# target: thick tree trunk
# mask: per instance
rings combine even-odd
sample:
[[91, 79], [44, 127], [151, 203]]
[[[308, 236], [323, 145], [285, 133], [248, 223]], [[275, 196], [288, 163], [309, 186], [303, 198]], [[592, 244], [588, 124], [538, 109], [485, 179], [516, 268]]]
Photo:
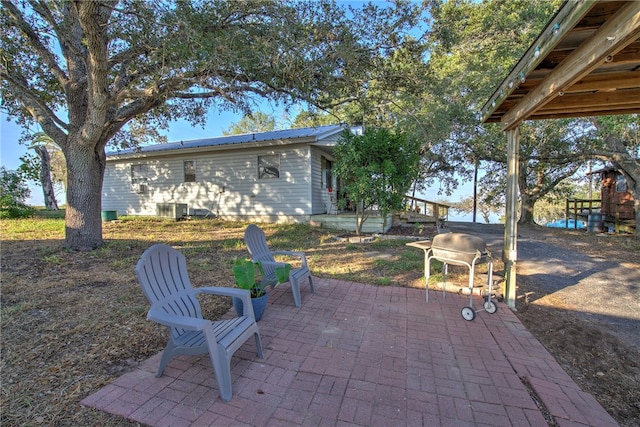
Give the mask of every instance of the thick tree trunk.
[[537, 199], [529, 196], [525, 193], [521, 191], [521, 206], [520, 217], [517, 224], [534, 224], [534, 206]]
[[42, 186], [45, 206], [47, 210], [59, 210], [55, 195], [53, 183], [51, 177], [51, 159], [48, 151], [45, 146], [37, 146], [34, 148], [40, 159], [41, 164], [39, 177]]
[[101, 197], [105, 166], [105, 154], [102, 148], [99, 153], [91, 149], [82, 149], [78, 143], [77, 148], [66, 153], [68, 177], [67, 192], [66, 225], [66, 231], [65, 242], [68, 247], [75, 250], [86, 251], [95, 249], [103, 245], [101, 213]]
[[[527, 182], [527, 166], [526, 162], [521, 160], [518, 170], [518, 187], [520, 194], [520, 215], [517, 224], [534, 224], [534, 206], [539, 197], [539, 186], [532, 190], [532, 189]], [[538, 177], [538, 183], [540, 183], [540, 177]]]

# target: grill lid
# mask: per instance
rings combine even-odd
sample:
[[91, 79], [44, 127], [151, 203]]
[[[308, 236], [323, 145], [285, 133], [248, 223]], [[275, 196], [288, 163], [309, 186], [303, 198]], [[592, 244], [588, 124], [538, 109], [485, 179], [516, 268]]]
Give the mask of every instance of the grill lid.
[[480, 237], [462, 233], [446, 233], [437, 235], [433, 238], [431, 248], [435, 258], [443, 258], [448, 260], [448, 262], [455, 261], [460, 261], [469, 264], [473, 263], [475, 258], [478, 257], [486, 252], [486, 242]]

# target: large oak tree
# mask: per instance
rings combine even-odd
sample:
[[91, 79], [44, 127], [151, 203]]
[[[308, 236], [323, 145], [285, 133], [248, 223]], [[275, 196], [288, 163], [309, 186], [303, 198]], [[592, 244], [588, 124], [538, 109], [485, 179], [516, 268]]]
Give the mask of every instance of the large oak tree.
[[187, 118], [194, 124], [203, 124], [207, 109], [212, 108], [249, 112], [257, 97], [283, 102], [302, 100], [314, 105], [328, 106], [345, 102], [366, 83], [367, 70], [376, 64], [375, 58], [387, 56], [403, 45], [406, 33], [420, 18], [420, 7], [412, 3], [400, 1], [390, 6], [363, 5], [361, 9], [346, 10], [329, 1], [210, 0], [206, 1], [117, 0], [89, 1], [3, 0], [0, 12], [1, 37], [0, 66], [2, 108], [17, 123], [27, 125], [35, 122], [64, 152], [68, 174], [66, 222], [66, 246], [79, 250], [88, 250], [102, 246], [101, 195], [106, 159], [106, 145], [129, 146], [150, 140], [174, 118]]

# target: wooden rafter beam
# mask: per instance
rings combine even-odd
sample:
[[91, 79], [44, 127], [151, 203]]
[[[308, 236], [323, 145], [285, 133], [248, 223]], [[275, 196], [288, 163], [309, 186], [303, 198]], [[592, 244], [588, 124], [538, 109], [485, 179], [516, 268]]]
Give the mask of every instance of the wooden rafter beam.
[[539, 110], [541, 112], [548, 112], [556, 110], [575, 111], [584, 111], [580, 109], [587, 109], [600, 110], [607, 107], [615, 108], [616, 106], [622, 109], [636, 106], [640, 106], [640, 88], [634, 89], [620, 90], [609, 92], [600, 92], [584, 94], [583, 93], [560, 96], [551, 101]]
[[630, 109], [617, 109], [607, 108], [599, 110], [594, 110], [582, 112], [574, 111], [568, 112], [558, 111], [537, 113], [529, 117], [530, 120], [555, 119], [585, 117], [615, 115], [636, 114], [640, 113], [640, 107], [636, 108]]
[[598, 90], [603, 91], [618, 89], [625, 89], [636, 88], [640, 86], [640, 71], [631, 71], [633, 72], [615, 73], [601, 73], [592, 75], [571, 86], [564, 91], [565, 94], [580, 92], [594, 91]]
[[503, 130], [512, 129], [540, 108], [564, 91], [582, 79], [600, 65], [606, 61], [609, 56], [614, 55], [640, 37], [640, 2], [629, 2], [623, 7], [596, 32], [551, 72], [547, 76], [540, 84], [528, 94], [514, 107], [504, 115], [501, 121]]
[[[606, 72], [589, 75], [573, 85], [567, 88], [563, 91], [565, 94], [578, 92], [601, 91], [630, 88], [636, 88], [640, 86], [640, 69], [639, 71], [619, 72]], [[514, 93], [514, 95], [521, 93], [523, 97], [540, 83], [543, 79], [527, 79]], [[640, 63], [640, 57], [637, 62]]]

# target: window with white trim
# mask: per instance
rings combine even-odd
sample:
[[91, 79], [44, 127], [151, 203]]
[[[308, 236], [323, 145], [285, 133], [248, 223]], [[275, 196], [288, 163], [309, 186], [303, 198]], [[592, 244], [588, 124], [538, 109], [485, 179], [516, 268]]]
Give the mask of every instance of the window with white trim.
[[194, 160], [186, 160], [188, 161], [184, 161], [184, 182], [196, 182], [196, 161]]
[[132, 164], [130, 169], [131, 175], [131, 191], [137, 193], [146, 192], [146, 187], [148, 183], [148, 165], [144, 164]]
[[279, 178], [280, 164], [280, 155], [262, 155], [258, 157], [258, 179], [266, 179]]

